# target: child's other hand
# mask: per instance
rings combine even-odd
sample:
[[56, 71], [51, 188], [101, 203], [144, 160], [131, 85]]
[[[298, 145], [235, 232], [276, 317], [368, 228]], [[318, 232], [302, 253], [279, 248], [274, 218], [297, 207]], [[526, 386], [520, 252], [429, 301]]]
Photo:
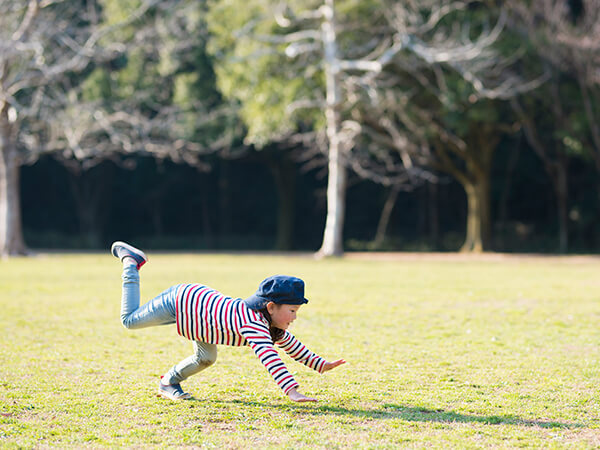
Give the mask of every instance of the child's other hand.
[[289, 398], [293, 401], [298, 402], [316, 402], [317, 400], [318, 399], [308, 397], [300, 393], [295, 389], [297, 388], [292, 388], [288, 393]]
[[343, 359], [340, 359], [333, 362], [326, 362], [323, 366], [323, 372], [328, 371], [337, 367], [340, 365], [344, 364], [347, 362]]

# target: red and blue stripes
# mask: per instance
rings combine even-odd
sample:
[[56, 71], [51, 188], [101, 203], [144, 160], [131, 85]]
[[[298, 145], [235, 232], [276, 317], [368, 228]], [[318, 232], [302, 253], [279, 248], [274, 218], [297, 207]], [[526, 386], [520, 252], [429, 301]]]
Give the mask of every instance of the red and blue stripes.
[[208, 287], [196, 284], [184, 284], [178, 286], [176, 296], [177, 331], [181, 335], [191, 340], [196, 340], [208, 343], [237, 346], [244, 345], [243, 338], [237, 331], [240, 327], [239, 308], [240, 310], [239, 300], [230, 298]]
[[293, 335], [286, 330], [284, 337], [276, 344], [294, 359], [299, 362], [304, 364], [314, 370], [320, 373], [323, 373], [323, 367], [326, 361], [311, 351], [305, 346]]
[[[280, 358], [270, 335], [268, 321], [259, 313], [249, 309], [241, 299], [234, 299], [206, 286], [195, 284], [181, 284], [176, 289], [176, 321], [178, 334], [189, 339], [215, 344], [238, 346], [249, 345], [277, 383], [286, 393], [298, 385]], [[294, 359], [321, 373], [325, 360], [312, 352], [290, 333], [286, 331], [284, 337], [276, 343]]]

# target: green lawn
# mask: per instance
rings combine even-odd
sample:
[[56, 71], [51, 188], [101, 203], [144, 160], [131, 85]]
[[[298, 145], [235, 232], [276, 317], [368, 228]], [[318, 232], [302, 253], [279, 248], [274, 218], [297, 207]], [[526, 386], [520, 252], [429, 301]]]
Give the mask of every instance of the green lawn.
[[289, 402], [248, 347], [219, 347], [218, 363], [184, 384], [195, 399], [174, 403], [154, 396], [159, 375], [192, 351], [192, 343], [178, 336], [174, 326], [128, 331], [119, 323], [120, 265], [108, 252], [101, 254], [54, 254], [0, 261], [0, 447], [141, 447], [192, 446], [214, 448], [387, 448], [406, 447], [505, 448], [596, 448], [600, 446], [600, 258], [404, 258], [378, 261], [355, 258], [317, 261], [305, 256], [154, 254], [141, 272], [143, 297], [147, 299], [177, 282], [201, 282], [232, 296], [247, 297], [264, 277], [275, 273], [294, 274], [306, 280], [309, 301], [290, 330], [315, 352], [329, 359], [345, 358], [349, 363], [322, 376], [284, 356], [303, 393], [320, 399], [315, 405]]

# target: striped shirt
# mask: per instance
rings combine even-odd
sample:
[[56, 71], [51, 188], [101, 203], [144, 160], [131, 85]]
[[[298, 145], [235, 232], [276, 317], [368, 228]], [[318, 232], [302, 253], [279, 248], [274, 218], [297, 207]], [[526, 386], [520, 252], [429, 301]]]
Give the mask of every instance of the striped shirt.
[[[240, 299], [234, 299], [208, 287], [198, 284], [180, 284], [176, 290], [176, 321], [178, 334], [188, 339], [207, 343], [236, 346], [249, 345], [279, 386], [286, 394], [292, 389], [299, 386], [280, 358], [269, 332], [269, 324], [262, 314], [252, 310]], [[311, 351], [286, 330], [284, 336], [275, 343], [294, 359], [317, 371], [322, 374], [325, 360]]]

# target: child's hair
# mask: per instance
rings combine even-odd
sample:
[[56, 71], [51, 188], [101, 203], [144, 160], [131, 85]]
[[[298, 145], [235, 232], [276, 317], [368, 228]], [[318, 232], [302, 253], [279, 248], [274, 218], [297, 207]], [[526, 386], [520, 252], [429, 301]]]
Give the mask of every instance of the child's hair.
[[267, 320], [269, 324], [269, 329], [271, 337], [274, 343], [281, 339], [285, 335], [285, 330], [272, 326], [272, 319], [267, 309], [266, 304], [261, 309], [255, 310], [261, 313]]

